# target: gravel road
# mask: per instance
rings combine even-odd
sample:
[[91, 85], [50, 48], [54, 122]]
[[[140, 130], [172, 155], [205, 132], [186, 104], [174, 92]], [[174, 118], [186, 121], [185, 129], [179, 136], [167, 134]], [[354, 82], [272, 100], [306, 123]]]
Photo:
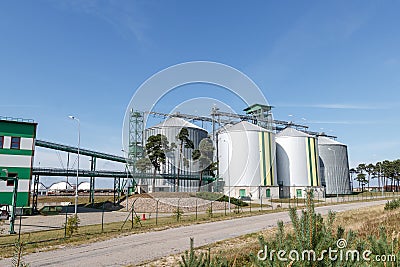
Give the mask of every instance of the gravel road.
[[[276, 226], [278, 219], [288, 223], [289, 219], [288, 212], [280, 212], [251, 217], [187, 226], [160, 231], [137, 234], [116, 238], [104, 241], [46, 252], [35, 253], [24, 256], [24, 261], [32, 266], [123, 266], [131, 264], [139, 264], [144, 261], [153, 260], [173, 254], [180, 253], [188, 249], [189, 237], [194, 237], [196, 247], [227, 239], [259, 231]], [[326, 214], [330, 210], [339, 212], [386, 203], [386, 199], [372, 202], [344, 204], [332, 206], [320, 207], [316, 208], [316, 211], [322, 214]], [[0, 266], [11, 266], [11, 259], [5, 259], [0, 261]]]

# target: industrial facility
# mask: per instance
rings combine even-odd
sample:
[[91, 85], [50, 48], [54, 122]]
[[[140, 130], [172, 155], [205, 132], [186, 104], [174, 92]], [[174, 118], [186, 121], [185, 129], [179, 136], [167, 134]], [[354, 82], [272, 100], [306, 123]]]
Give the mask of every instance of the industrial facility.
[[[35, 139], [37, 123], [20, 119], [0, 118], [0, 204], [13, 205], [18, 208], [26, 207], [32, 211], [37, 210], [37, 197], [42, 194], [74, 191], [74, 186], [68, 183], [68, 177], [89, 177], [90, 181], [78, 185], [77, 191], [88, 193], [90, 203], [94, 203], [95, 178], [99, 177], [115, 179], [113, 191], [115, 202], [119, 202], [121, 195], [154, 192], [196, 192], [201, 191], [220, 192], [233, 197], [245, 197], [253, 199], [292, 198], [305, 198], [305, 190], [312, 189], [320, 197], [335, 195], [351, 194], [347, 146], [336, 141], [334, 137], [310, 131], [307, 126], [285, 121], [276, 120], [272, 118], [271, 106], [256, 104], [244, 109], [244, 114], [223, 112], [213, 106], [210, 116], [200, 116], [179, 113], [168, 114], [151, 111], [130, 111], [128, 148], [125, 157]], [[38, 168], [33, 167], [35, 146], [91, 157], [91, 170], [72, 169]], [[165, 158], [160, 167], [155, 170], [151, 163], [148, 168], [139, 170], [137, 164], [139, 160], [148, 158], [146, 146], [150, 137], [157, 135], [165, 136], [167, 145], [163, 151]], [[120, 163], [126, 166], [126, 171], [106, 171], [96, 170], [96, 159], [102, 159]], [[66, 182], [57, 181], [50, 187], [44, 187], [39, 176], [66, 177]], [[145, 126], [149, 116], [164, 119], [160, 124]], [[209, 127], [199, 127], [207, 123]], [[209, 133], [205, 128], [212, 129]]]

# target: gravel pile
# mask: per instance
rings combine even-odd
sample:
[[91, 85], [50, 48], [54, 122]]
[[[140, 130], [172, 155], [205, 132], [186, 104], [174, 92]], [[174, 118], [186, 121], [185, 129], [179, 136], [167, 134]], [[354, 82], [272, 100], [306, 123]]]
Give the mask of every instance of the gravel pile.
[[[178, 206], [184, 212], [196, 212], [196, 204], [197, 206], [197, 211], [207, 211], [211, 207], [212, 202], [212, 210], [221, 210], [225, 209], [225, 205], [228, 206], [227, 202], [211, 201], [202, 199], [188, 196], [188, 197], [179, 198], [177, 197], [163, 197], [157, 198], [139, 197], [135, 196], [128, 199], [128, 204], [130, 208], [134, 200], [135, 201], [134, 208], [136, 212], [156, 212], [157, 208], [157, 199], [158, 201], [158, 212], [168, 213], [172, 213], [176, 211]], [[121, 203], [122, 206], [126, 207], [126, 200]], [[231, 204], [231, 208], [234, 208], [235, 206]]]

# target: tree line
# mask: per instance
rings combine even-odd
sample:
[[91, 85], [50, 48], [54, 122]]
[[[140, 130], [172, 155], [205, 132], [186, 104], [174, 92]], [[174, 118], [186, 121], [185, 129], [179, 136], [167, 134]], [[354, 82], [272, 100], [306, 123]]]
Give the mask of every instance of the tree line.
[[375, 164], [369, 163], [370, 164], [361, 163], [355, 168], [350, 169], [350, 173], [353, 179], [358, 182], [359, 186], [364, 191], [365, 186], [369, 187], [371, 179], [378, 179], [378, 187], [381, 188], [383, 187], [385, 191], [400, 191], [400, 159], [391, 161], [386, 160], [379, 162]]

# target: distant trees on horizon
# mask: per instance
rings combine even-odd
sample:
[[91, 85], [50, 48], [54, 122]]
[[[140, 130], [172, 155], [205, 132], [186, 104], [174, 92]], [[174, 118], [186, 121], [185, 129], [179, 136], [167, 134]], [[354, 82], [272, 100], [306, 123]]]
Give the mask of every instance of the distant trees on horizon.
[[378, 187], [380, 188], [384, 187], [386, 191], [394, 191], [398, 192], [400, 189], [400, 159], [391, 161], [386, 160], [379, 162], [375, 164], [370, 163], [368, 164], [361, 163], [355, 168], [350, 169], [351, 178], [358, 182], [359, 186], [364, 192], [364, 188], [367, 184], [368, 189], [371, 179], [378, 179]]

